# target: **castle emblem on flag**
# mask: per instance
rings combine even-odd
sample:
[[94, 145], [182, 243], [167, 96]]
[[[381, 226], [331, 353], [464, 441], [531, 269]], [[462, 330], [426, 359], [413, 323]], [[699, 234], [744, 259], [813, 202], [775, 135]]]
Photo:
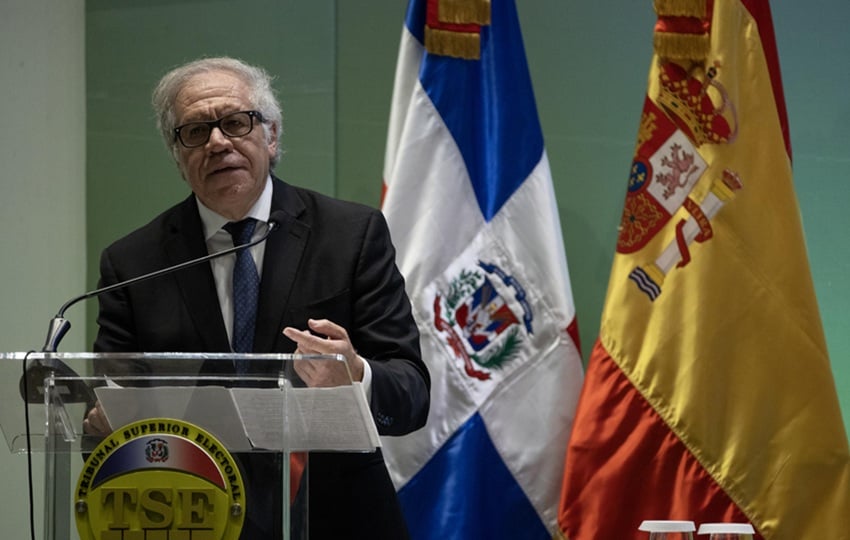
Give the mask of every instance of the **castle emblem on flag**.
[[446, 292], [436, 292], [434, 299], [434, 325], [443, 336], [456, 358], [463, 361], [465, 374], [473, 378], [484, 381], [491, 379], [491, 370], [498, 370], [517, 356], [526, 333], [531, 335], [533, 316], [524, 288], [513, 276], [507, 274], [497, 265], [479, 261], [477, 267], [462, 269], [451, 281]]
[[[690, 246], [695, 242], [706, 242], [714, 236], [710, 221], [743, 185], [737, 174], [729, 169], [715, 173], [698, 149], [705, 144], [730, 144], [737, 135], [737, 120], [734, 105], [722, 85], [716, 80], [717, 66], [712, 66], [704, 75], [698, 64], [689, 72], [677, 63], [665, 62], [659, 68], [659, 88], [656, 100], [646, 98], [620, 226], [617, 251], [626, 254], [639, 252], [672, 221], [674, 238], [653, 261], [638, 266], [627, 276], [653, 301], [660, 295], [664, 279], [673, 268], [682, 268], [691, 262]], [[705, 176], [709, 184], [696, 191], [696, 186]], [[674, 215], [686, 212], [687, 216], [674, 220]]]

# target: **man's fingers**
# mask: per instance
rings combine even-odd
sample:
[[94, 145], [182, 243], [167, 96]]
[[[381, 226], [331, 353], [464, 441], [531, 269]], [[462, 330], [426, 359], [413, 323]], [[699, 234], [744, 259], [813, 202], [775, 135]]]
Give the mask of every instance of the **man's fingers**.
[[325, 339], [314, 335], [306, 330], [300, 330], [288, 327], [283, 330], [284, 335], [296, 343], [299, 350], [298, 352], [302, 354], [309, 354], [319, 352], [318, 346], [320, 346]]
[[99, 400], [95, 405], [95, 407], [91, 409], [84, 420], [84, 431], [87, 433], [97, 435], [105, 435], [111, 432], [111, 428], [107, 421]]
[[348, 338], [346, 330], [342, 327], [331, 321], [326, 319], [308, 319], [308, 325], [313, 331], [333, 339], [347, 340]]

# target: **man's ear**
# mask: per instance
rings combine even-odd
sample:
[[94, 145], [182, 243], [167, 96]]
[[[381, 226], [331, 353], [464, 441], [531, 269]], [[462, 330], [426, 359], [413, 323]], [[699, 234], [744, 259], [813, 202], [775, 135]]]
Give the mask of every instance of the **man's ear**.
[[269, 156], [273, 159], [277, 155], [278, 140], [279, 142], [278, 136], [279, 130], [277, 123], [271, 123], [267, 132], [268, 134], [268, 139], [267, 144], [269, 152]]

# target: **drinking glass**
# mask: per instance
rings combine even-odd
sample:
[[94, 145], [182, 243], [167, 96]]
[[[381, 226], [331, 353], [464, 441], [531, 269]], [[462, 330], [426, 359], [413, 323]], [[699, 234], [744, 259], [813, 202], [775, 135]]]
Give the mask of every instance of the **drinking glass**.
[[640, 525], [639, 530], [649, 532], [649, 540], [693, 540], [693, 533], [695, 530], [695, 523], [691, 521], [655, 520], [645, 520]]
[[751, 524], [747, 523], [705, 523], [700, 525], [697, 535], [709, 535], [709, 540], [751, 540], [755, 532]]

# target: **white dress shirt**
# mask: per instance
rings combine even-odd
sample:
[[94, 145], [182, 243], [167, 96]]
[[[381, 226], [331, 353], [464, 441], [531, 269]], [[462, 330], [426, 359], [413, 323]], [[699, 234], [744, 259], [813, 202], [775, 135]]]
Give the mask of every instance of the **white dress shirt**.
[[[232, 343], [233, 321], [233, 302], [232, 277], [236, 253], [209, 261], [213, 275], [222, 316], [228, 336], [228, 342]], [[196, 198], [208, 253], [213, 253], [234, 247], [232, 236], [222, 227], [230, 221], [204, 205], [200, 200]], [[244, 217], [251, 217], [258, 221], [252, 237], [252, 241], [262, 236], [268, 231], [272, 194], [272, 181], [270, 175], [259, 198]], [[259, 277], [262, 281], [262, 271], [265, 252], [265, 241], [249, 249], [255, 263]], [[371, 368], [368, 361], [363, 360], [364, 368], [362, 387], [368, 399], [371, 392]]]
[[[228, 341], [232, 343], [233, 315], [233, 301], [232, 280], [233, 270], [236, 258], [236, 254], [215, 258], [210, 261], [222, 315], [228, 335]], [[234, 247], [231, 235], [221, 227], [232, 221], [218, 214], [204, 205], [201, 201], [197, 200], [200, 217], [203, 227], [208, 253], [213, 253]], [[268, 176], [264, 189], [259, 198], [244, 217], [251, 217], [258, 220], [252, 238], [252, 242], [267, 232], [271, 205], [272, 191], [272, 179]], [[262, 270], [265, 251], [265, 241], [249, 249], [255, 263], [259, 277], [262, 279]]]

